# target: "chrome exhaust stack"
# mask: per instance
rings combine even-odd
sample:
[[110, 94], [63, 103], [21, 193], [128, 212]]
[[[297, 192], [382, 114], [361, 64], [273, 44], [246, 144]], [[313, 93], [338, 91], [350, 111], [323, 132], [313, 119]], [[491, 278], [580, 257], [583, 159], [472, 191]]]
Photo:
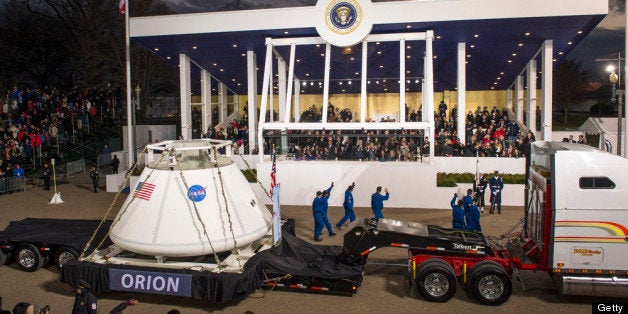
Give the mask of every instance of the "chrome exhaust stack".
[[566, 295], [598, 296], [609, 297], [624, 297], [628, 296], [628, 278], [615, 276], [611, 277], [576, 276], [563, 276], [561, 275], [557, 277], [560, 289], [559, 293]]

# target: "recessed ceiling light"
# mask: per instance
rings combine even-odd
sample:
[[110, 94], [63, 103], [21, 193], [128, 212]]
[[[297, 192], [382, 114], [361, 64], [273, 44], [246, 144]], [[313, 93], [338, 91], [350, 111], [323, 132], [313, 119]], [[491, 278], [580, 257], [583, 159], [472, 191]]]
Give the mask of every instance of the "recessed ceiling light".
[[469, 54], [468, 53], [467, 58], [470, 58], [472, 56]]
[[489, 89], [493, 90], [496, 88], [492, 87]]
[[221, 69], [218, 70], [221, 72], [223, 72], [225, 70], [221, 68]]
[[320, 44], [316, 44], [316, 47], [320, 47]]
[[414, 81], [416, 82], [414, 83], [417, 83], [418, 85], [419, 81], [418, 79]]
[[504, 75], [505, 72], [500, 72], [500, 75]]
[[234, 82], [237, 80], [234, 78], [231, 80]]
[[381, 68], [385, 68], [384, 67], [383, 65], [379, 65], [380, 70]]
[[169, 56], [165, 57], [169, 60], [172, 58]]
[[233, 48], [237, 48], [237, 44], [233, 44], [232, 46]]
[[352, 81], [348, 81], [348, 85], [352, 85]]
[[572, 45], [574, 43], [570, 41], [571, 42], [566, 43], [569, 45]]
[[284, 34], [289, 34], [289, 32], [288, 31], [284, 31]]
[[371, 81], [367, 81], [367, 84], [371, 84]]
[[384, 91], [387, 91], [389, 89], [385, 88], [384, 87]]
[[466, 61], [465, 60], [465, 64], [468, 64], [470, 62]]
[[339, 85], [343, 85], [343, 82], [341, 81], [340, 80]]
[[241, 56], [244, 57], [247, 55], [244, 53], [242, 53]]
[[385, 83], [388, 81], [385, 79], [382, 81]]
[[308, 73], [304, 74], [308, 77], [311, 75]]
[[409, 29], [413, 26], [410, 25], [407, 25], [406, 28]]
[[355, 75], [359, 75], [359, 72], [355, 72]]
[[296, 59], [296, 62], [300, 62], [300, 59]]
[[509, 60], [506, 62], [511, 63], [512, 63], [512, 60]]
[[521, 47], [525, 44], [522, 43], [519, 43], [518, 46]]
[[581, 30], [580, 30], [576, 33], [581, 34], [584, 32]]
[[432, 57], [435, 59], [437, 59], [437, 56], [435, 55]]
[[410, 72], [412, 72], [408, 70], [408, 71], [405, 72], [409, 74]]
[[492, 83], [495, 85], [497, 85], [497, 82]]
[[411, 59], [411, 56], [409, 55], [405, 57], [408, 59]]
[[501, 77], [497, 77], [497, 80], [501, 80]]
[[475, 45], [470, 45], [470, 48], [475, 48]]
[[411, 49], [411, 46], [409, 45], [405, 48], [410, 49]]
[[196, 50], [197, 48], [197, 46], [193, 46], [192, 48]]
[[356, 59], [353, 57], [351, 57], [350, 60], [353, 61]]
[[517, 56], [517, 54], [516, 53], [512, 53], [512, 56]]
[[530, 36], [531, 33], [530, 32], [526, 32], [525, 35], [526, 36]]
[[343, 89], [342, 88], [342, 92], [345, 92], [347, 90]]
[[305, 86], [307, 85], [307, 82], [303, 82], [302, 85]]
[[241, 86], [241, 83], [237, 83], [238, 86]]
[[314, 82], [310, 82], [310, 85], [313, 86], [314, 84]]
[[553, 59], [553, 62], [556, 62], [557, 60], [558, 59]]
[[376, 45], [380, 45], [380, 42], [376, 42]]
[[377, 51], [377, 54], [380, 55], [383, 53], [381, 51]]
[[379, 84], [379, 81], [374, 82], [377, 84]]
[[154, 48], [155, 51], [159, 51], [159, 48]]
[[474, 34], [474, 38], [478, 38], [479, 36], [479, 34]]
[[213, 66], [217, 66], [217, 63], [213, 63]]
[[441, 39], [441, 36], [439, 35], [435, 37], [437, 38], [435, 39]]
[[562, 51], [557, 53], [560, 55], [563, 55], [563, 52]]
[[323, 53], [321, 53], [320, 56], [323, 57], [326, 55]]

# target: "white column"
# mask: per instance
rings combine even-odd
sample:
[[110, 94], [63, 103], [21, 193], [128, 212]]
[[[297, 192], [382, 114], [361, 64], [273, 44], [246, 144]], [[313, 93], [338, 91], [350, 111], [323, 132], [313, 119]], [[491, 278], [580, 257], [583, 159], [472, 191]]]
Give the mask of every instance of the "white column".
[[294, 112], [295, 118], [294, 116], [294, 121], [298, 123], [299, 121], [300, 123], [300, 114], [301, 116], [300, 107], [300, 101], [301, 83], [299, 79], [295, 79], [294, 82], [294, 106], [295, 104]]
[[426, 105], [425, 104], [427, 103], [425, 89], [425, 79], [423, 79], [421, 83], [422, 98], [421, 101], [422, 101], [421, 106], [421, 110], [422, 114], [421, 115], [422, 117], [421, 122], [426, 122], [428, 118], [428, 109]]
[[[258, 153], [260, 162], [263, 162], [263, 133], [267, 108], [269, 91], [269, 86], [272, 86], [272, 81], [271, 72], [273, 54], [272, 50], [273, 46], [270, 42], [270, 38], [266, 38], [266, 52], [265, 61], [263, 82], [262, 87], [262, 92], [260, 108], [260, 113], [258, 129], [257, 133], [258, 137], [258, 141], [259, 151]], [[270, 93], [271, 98], [273, 93]]]
[[361, 84], [360, 107], [360, 122], [365, 124], [367, 112], [367, 81], [368, 47], [368, 42], [364, 41], [362, 44], [362, 55], [361, 78]]
[[179, 54], [180, 84], [180, 96], [181, 118], [181, 134], [184, 140], [192, 139], [192, 135], [191, 100], [191, 87], [190, 64], [190, 58], [184, 54]]
[[247, 108], [248, 114], [248, 132], [249, 154], [251, 153], [253, 148], [257, 143], [256, 139], [257, 123], [256, 110], [257, 112], [257, 77], [258, 73], [257, 68], [257, 59], [254, 51], [247, 51], [247, 92], [248, 98]]
[[542, 114], [543, 136], [543, 140], [548, 141], [552, 141], [552, 119], [553, 103], [552, 99], [553, 95], [553, 40], [546, 40], [543, 45], [542, 50]]
[[272, 55], [271, 57], [271, 61], [269, 71], [270, 83], [267, 89], [268, 89], [268, 93], [270, 96], [268, 100], [269, 100], [269, 113], [270, 111], [269, 118], [269, 122], [274, 122], [274, 115], [272, 114], [274, 110], [274, 91], [273, 82], [275, 77], [274, 72], [274, 65], [272, 61]]
[[322, 123], [327, 123], [327, 117], [329, 100], [330, 74], [330, 64], [331, 46], [328, 42], [326, 45], [325, 59], [324, 78], [323, 90], [324, 89], [323, 93], [322, 116]]
[[427, 112], [427, 117], [429, 124], [428, 134], [430, 143], [430, 163], [434, 163], [434, 132], [435, 128], [434, 117], [434, 98], [433, 57], [433, 52], [432, 48], [433, 40], [433, 31], [430, 30], [426, 32], [426, 44], [424, 73], [425, 85], [424, 83], [425, 102], [423, 105]]
[[292, 95], [294, 84], [294, 72], [295, 60], [296, 46], [293, 42], [290, 47], [290, 54], [287, 85], [286, 98], [286, 105], [284, 121], [286, 123], [290, 123], [292, 110]]
[[282, 59], [278, 59], [278, 94], [279, 102], [278, 106], [279, 114], [278, 121], [285, 121], [286, 111], [286, 70], [287, 72], [286, 66], [286, 62]]
[[202, 131], [206, 133], [211, 124], [212, 120], [211, 119], [211, 75], [207, 70], [203, 69], [201, 72], [201, 78], [202, 82], [201, 83], [202, 121]]
[[[623, 157], [628, 157], [628, 94], [624, 93], [624, 114], [627, 118], [623, 122], [624, 130], [620, 130], [620, 132], [624, 132], [623, 135], [624, 144], [622, 145], [624, 150]], [[628, 5], [624, 14], [626, 16], [625, 39], [625, 46], [624, 55], [628, 56]], [[628, 73], [628, 68], [624, 67], [624, 73]], [[626, 60], [625, 65], [628, 65], [628, 60]], [[625, 86], [624, 91], [628, 90]], [[626, 79], [623, 80], [626, 82]]]
[[465, 127], [466, 109], [466, 43], [458, 43], [457, 64], [457, 122], [457, 132], [462, 144], [466, 144], [466, 131]]
[[516, 79], [515, 84], [515, 95], [516, 113], [515, 111], [516, 121], [521, 124], [522, 124], [523, 120], [523, 100], [524, 96], [523, 83], [523, 78], [520, 74]]
[[224, 123], [226, 119], [227, 115], [227, 86], [223, 83], [219, 83], [218, 85], [219, 99], [219, 123]]
[[399, 106], [399, 121], [404, 124], [406, 121], [405, 102], [406, 104], [406, 58], [405, 49], [406, 51], [405, 43], [406, 43], [405, 39], [400, 39], [400, 54], [399, 58], [400, 70], [399, 93], [400, 97]]
[[[506, 92], [506, 107], [510, 115], [510, 112], [513, 112], [513, 107], [512, 90], [510, 87]], [[512, 117], [509, 117], [509, 119], [512, 119]]]
[[528, 62], [527, 69], [527, 82], [528, 86], [527, 91], [527, 107], [528, 111], [527, 118], [527, 128], [533, 132], [536, 136], [537, 129], [536, 128], [536, 92], [537, 86], [536, 71], [537, 67], [536, 60], [533, 59]]

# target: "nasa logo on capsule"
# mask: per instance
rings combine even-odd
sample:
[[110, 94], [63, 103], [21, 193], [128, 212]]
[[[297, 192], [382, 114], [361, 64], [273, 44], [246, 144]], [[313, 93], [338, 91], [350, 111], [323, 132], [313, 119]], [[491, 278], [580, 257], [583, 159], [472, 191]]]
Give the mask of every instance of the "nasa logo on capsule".
[[206, 195], [206, 188], [203, 187], [199, 185], [194, 185], [189, 188], [188, 193], [188, 197], [191, 201], [195, 202], [199, 202], [205, 199]]
[[362, 20], [362, 11], [358, 2], [353, 0], [345, 1], [336, 0], [331, 2], [327, 7], [325, 14], [327, 18], [328, 26], [335, 33], [347, 34], [352, 32], [357, 29]]

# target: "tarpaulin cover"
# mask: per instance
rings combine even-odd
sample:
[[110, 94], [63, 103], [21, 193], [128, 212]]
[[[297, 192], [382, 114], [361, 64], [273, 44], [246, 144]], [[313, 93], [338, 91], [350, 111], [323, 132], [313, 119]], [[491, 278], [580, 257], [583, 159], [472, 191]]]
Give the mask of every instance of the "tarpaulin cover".
[[217, 273], [188, 270], [162, 269], [153, 267], [145, 267], [125, 265], [101, 264], [83, 261], [70, 261], [64, 264], [61, 274], [61, 281], [75, 287], [80, 278], [90, 282], [94, 293], [106, 293], [111, 292], [109, 278], [109, 268], [172, 273], [183, 273], [192, 274], [192, 297], [196, 299], [203, 299], [215, 302], [224, 302], [242, 299], [261, 287], [261, 282], [265, 279], [264, 270], [268, 266], [294, 276], [310, 276], [322, 278], [336, 279], [351, 276], [361, 276], [363, 265], [351, 266], [340, 263], [339, 258], [343, 247], [336, 246], [314, 245], [294, 236], [294, 222], [290, 220], [283, 225], [282, 243], [278, 246], [255, 255], [246, 262], [241, 273]]
[[[27, 218], [22, 220], [10, 222], [6, 229], [0, 232], [0, 240], [18, 242], [43, 243], [54, 245], [60, 245], [72, 247], [81, 252], [100, 222], [99, 220], [80, 220], [58, 219]], [[112, 221], [105, 221], [92, 244], [96, 246], [107, 233]], [[111, 243], [107, 241], [106, 246]]]

